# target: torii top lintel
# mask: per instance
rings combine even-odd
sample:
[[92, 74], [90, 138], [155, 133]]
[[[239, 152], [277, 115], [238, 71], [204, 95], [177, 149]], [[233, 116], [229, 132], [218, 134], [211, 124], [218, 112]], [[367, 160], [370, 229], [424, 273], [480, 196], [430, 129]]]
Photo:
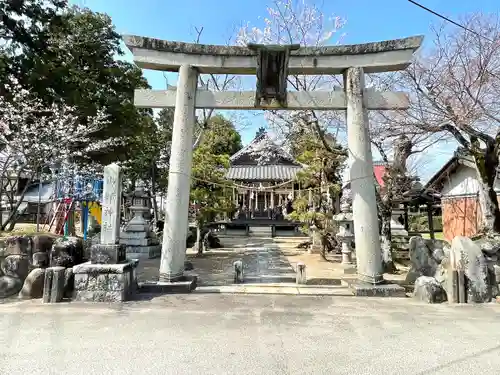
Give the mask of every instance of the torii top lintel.
[[[253, 76], [256, 72], [258, 51], [253, 48], [234, 46], [226, 46], [188, 43], [162, 40], [140, 36], [127, 35], [123, 36], [126, 46], [133, 52], [135, 62], [140, 68], [164, 71], [177, 71], [181, 65], [190, 65], [196, 67], [202, 73], [225, 74], [249, 74]], [[302, 47], [290, 50], [290, 55], [288, 63], [288, 74], [340, 74], [349, 67], [363, 67], [366, 73], [373, 73], [402, 70], [410, 64], [413, 54], [421, 45], [423, 41], [423, 36], [413, 36], [408, 38], [360, 44], [318, 47]]]

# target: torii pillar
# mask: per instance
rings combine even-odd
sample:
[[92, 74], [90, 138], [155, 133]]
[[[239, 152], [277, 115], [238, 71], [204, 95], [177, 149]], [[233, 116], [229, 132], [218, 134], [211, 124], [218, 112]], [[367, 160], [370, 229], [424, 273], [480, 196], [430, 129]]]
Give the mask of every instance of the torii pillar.
[[347, 121], [348, 151], [350, 162], [350, 181], [352, 196], [352, 204], [356, 250], [358, 281], [374, 284], [379, 284], [383, 282], [383, 268], [381, 246], [380, 241], [374, 178], [373, 173], [373, 162], [369, 130], [368, 114], [364, 104], [364, 73], [363, 68], [357, 67], [347, 68], [344, 76], [347, 104]]
[[182, 65], [179, 69], [179, 73], [173, 127], [168, 186], [165, 207], [165, 220], [163, 232], [163, 238], [161, 260], [159, 272], [159, 281], [166, 283], [176, 283], [184, 281], [184, 268], [186, 245], [191, 173], [193, 152], [193, 131], [195, 123], [195, 102], [198, 73], [192, 66]]

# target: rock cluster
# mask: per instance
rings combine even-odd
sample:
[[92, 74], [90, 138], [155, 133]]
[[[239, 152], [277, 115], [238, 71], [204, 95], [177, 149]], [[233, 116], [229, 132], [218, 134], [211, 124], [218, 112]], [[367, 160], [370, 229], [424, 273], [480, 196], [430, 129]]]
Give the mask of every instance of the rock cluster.
[[500, 240], [492, 237], [484, 237], [476, 241], [466, 237], [458, 236], [453, 239], [451, 245], [439, 240], [430, 240], [419, 237], [412, 237], [410, 241], [410, 254], [411, 268], [407, 276], [406, 283], [415, 285], [414, 298], [429, 303], [437, 303], [447, 301], [458, 302], [457, 291], [457, 283], [462, 281], [453, 279], [458, 272], [463, 273], [464, 298], [466, 302], [478, 303], [489, 302], [498, 295], [498, 254], [500, 250]]
[[0, 249], [0, 298], [5, 298], [17, 295], [21, 298], [41, 298], [43, 294], [45, 271], [46, 267], [62, 266], [66, 268], [65, 277], [65, 293], [70, 296], [73, 286], [73, 278], [71, 267], [84, 261], [83, 248], [83, 243], [81, 239], [73, 237], [65, 238], [59, 238], [49, 235], [36, 235], [32, 236], [13, 236], [6, 239], [4, 248]]

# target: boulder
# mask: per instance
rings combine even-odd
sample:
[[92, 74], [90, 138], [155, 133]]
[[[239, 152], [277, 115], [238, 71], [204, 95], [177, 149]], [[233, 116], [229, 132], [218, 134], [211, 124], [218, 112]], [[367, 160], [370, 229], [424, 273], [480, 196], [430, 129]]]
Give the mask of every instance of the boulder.
[[484, 302], [490, 302], [492, 297], [491, 282], [486, 258], [481, 250], [480, 246], [473, 242], [469, 237], [457, 236], [452, 241], [450, 252], [450, 265], [452, 269], [463, 270], [467, 280], [467, 301], [479, 303]]
[[33, 242], [31, 237], [27, 236], [12, 236], [5, 239], [5, 248], [4, 253], [5, 256], [12, 255], [28, 255], [32, 254], [33, 248]]
[[86, 240], [83, 241], [83, 256], [84, 260], [89, 260], [92, 246], [95, 245], [100, 244], [100, 234], [95, 234], [91, 236], [88, 236]]
[[83, 239], [76, 237], [69, 237], [65, 238], [60, 238], [55, 241], [52, 247], [50, 257], [50, 267], [59, 266], [69, 268], [79, 264], [83, 263], [84, 259]]
[[13, 296], [18, 294], [22, 288], [23, 286], [23, 282], [18, 278], [10, 276], [8, 276], [2, 275], [4, 276], [0, 276], [0, 298], [5, 298]]
[[50, 258], [48, 252], [36, 252], [33, 254], [32, 261], [32, 266], [35, 267], [40, 268], [44, 268], [48, 267], [50, 262], [49, 263]]
[[439, 282], [435, 278], [427, 276], [420, 276], [415, 281], [413, 297], [418, 300], [427, 303], [441, 303], [447, 301], [447, 295], [445, 291]]
[[19, 298], [26, 299], [37, 299], [43, 297], [44, 281], [45, 275], [45, 269], [41, 268], [34, 268], [29, 274], [25, 280], [21, 290], [19, 293]]
[[50, 235], [41, 234], [39, 235], [35, 235], [33, 238], [33, 253], [40, 252], [50, 253], [52, 246], [56, 239], [55, 237]]
[[498, 265], [494, 265], [494, 270], [496, 278], [497, 283], [500, 283], [500, 266]]
[[[434, 276], [438, 267], [439, 263], [433, 256], [435, 250], [433, 241], [427, 241], [420, 236], [410, 237], [409, 246], [409, 255], [411, 263], [411, 267], [406, 278], [406, 283], [413, 284], [419, 276]], [[439, 257], [440, 253], [441, 252], [437, 252]]]
[[20, 279], [22, 284], [28, 275], [29, 273], [30, 262], [28, 257], [24, 255], [9, 255], [2, 261], [0, 265], [0, 269], [4, 276], [8, 276]]
[[475, 244], [479, 246], [482, 252], [487, 256], [497, 256], [500, 250], [500, 238], [496, 236], [483, 236], [474, 241]]

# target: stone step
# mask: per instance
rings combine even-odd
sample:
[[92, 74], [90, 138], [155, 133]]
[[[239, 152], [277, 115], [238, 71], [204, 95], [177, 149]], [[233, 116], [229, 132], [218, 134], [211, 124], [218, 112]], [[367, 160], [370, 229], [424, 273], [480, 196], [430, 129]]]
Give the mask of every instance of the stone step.
[[244, 275], [244, 284], [249, 284], [270, 283], [296, 283], [296, 275], [291, 273], [290, 274], [274, 275]]

